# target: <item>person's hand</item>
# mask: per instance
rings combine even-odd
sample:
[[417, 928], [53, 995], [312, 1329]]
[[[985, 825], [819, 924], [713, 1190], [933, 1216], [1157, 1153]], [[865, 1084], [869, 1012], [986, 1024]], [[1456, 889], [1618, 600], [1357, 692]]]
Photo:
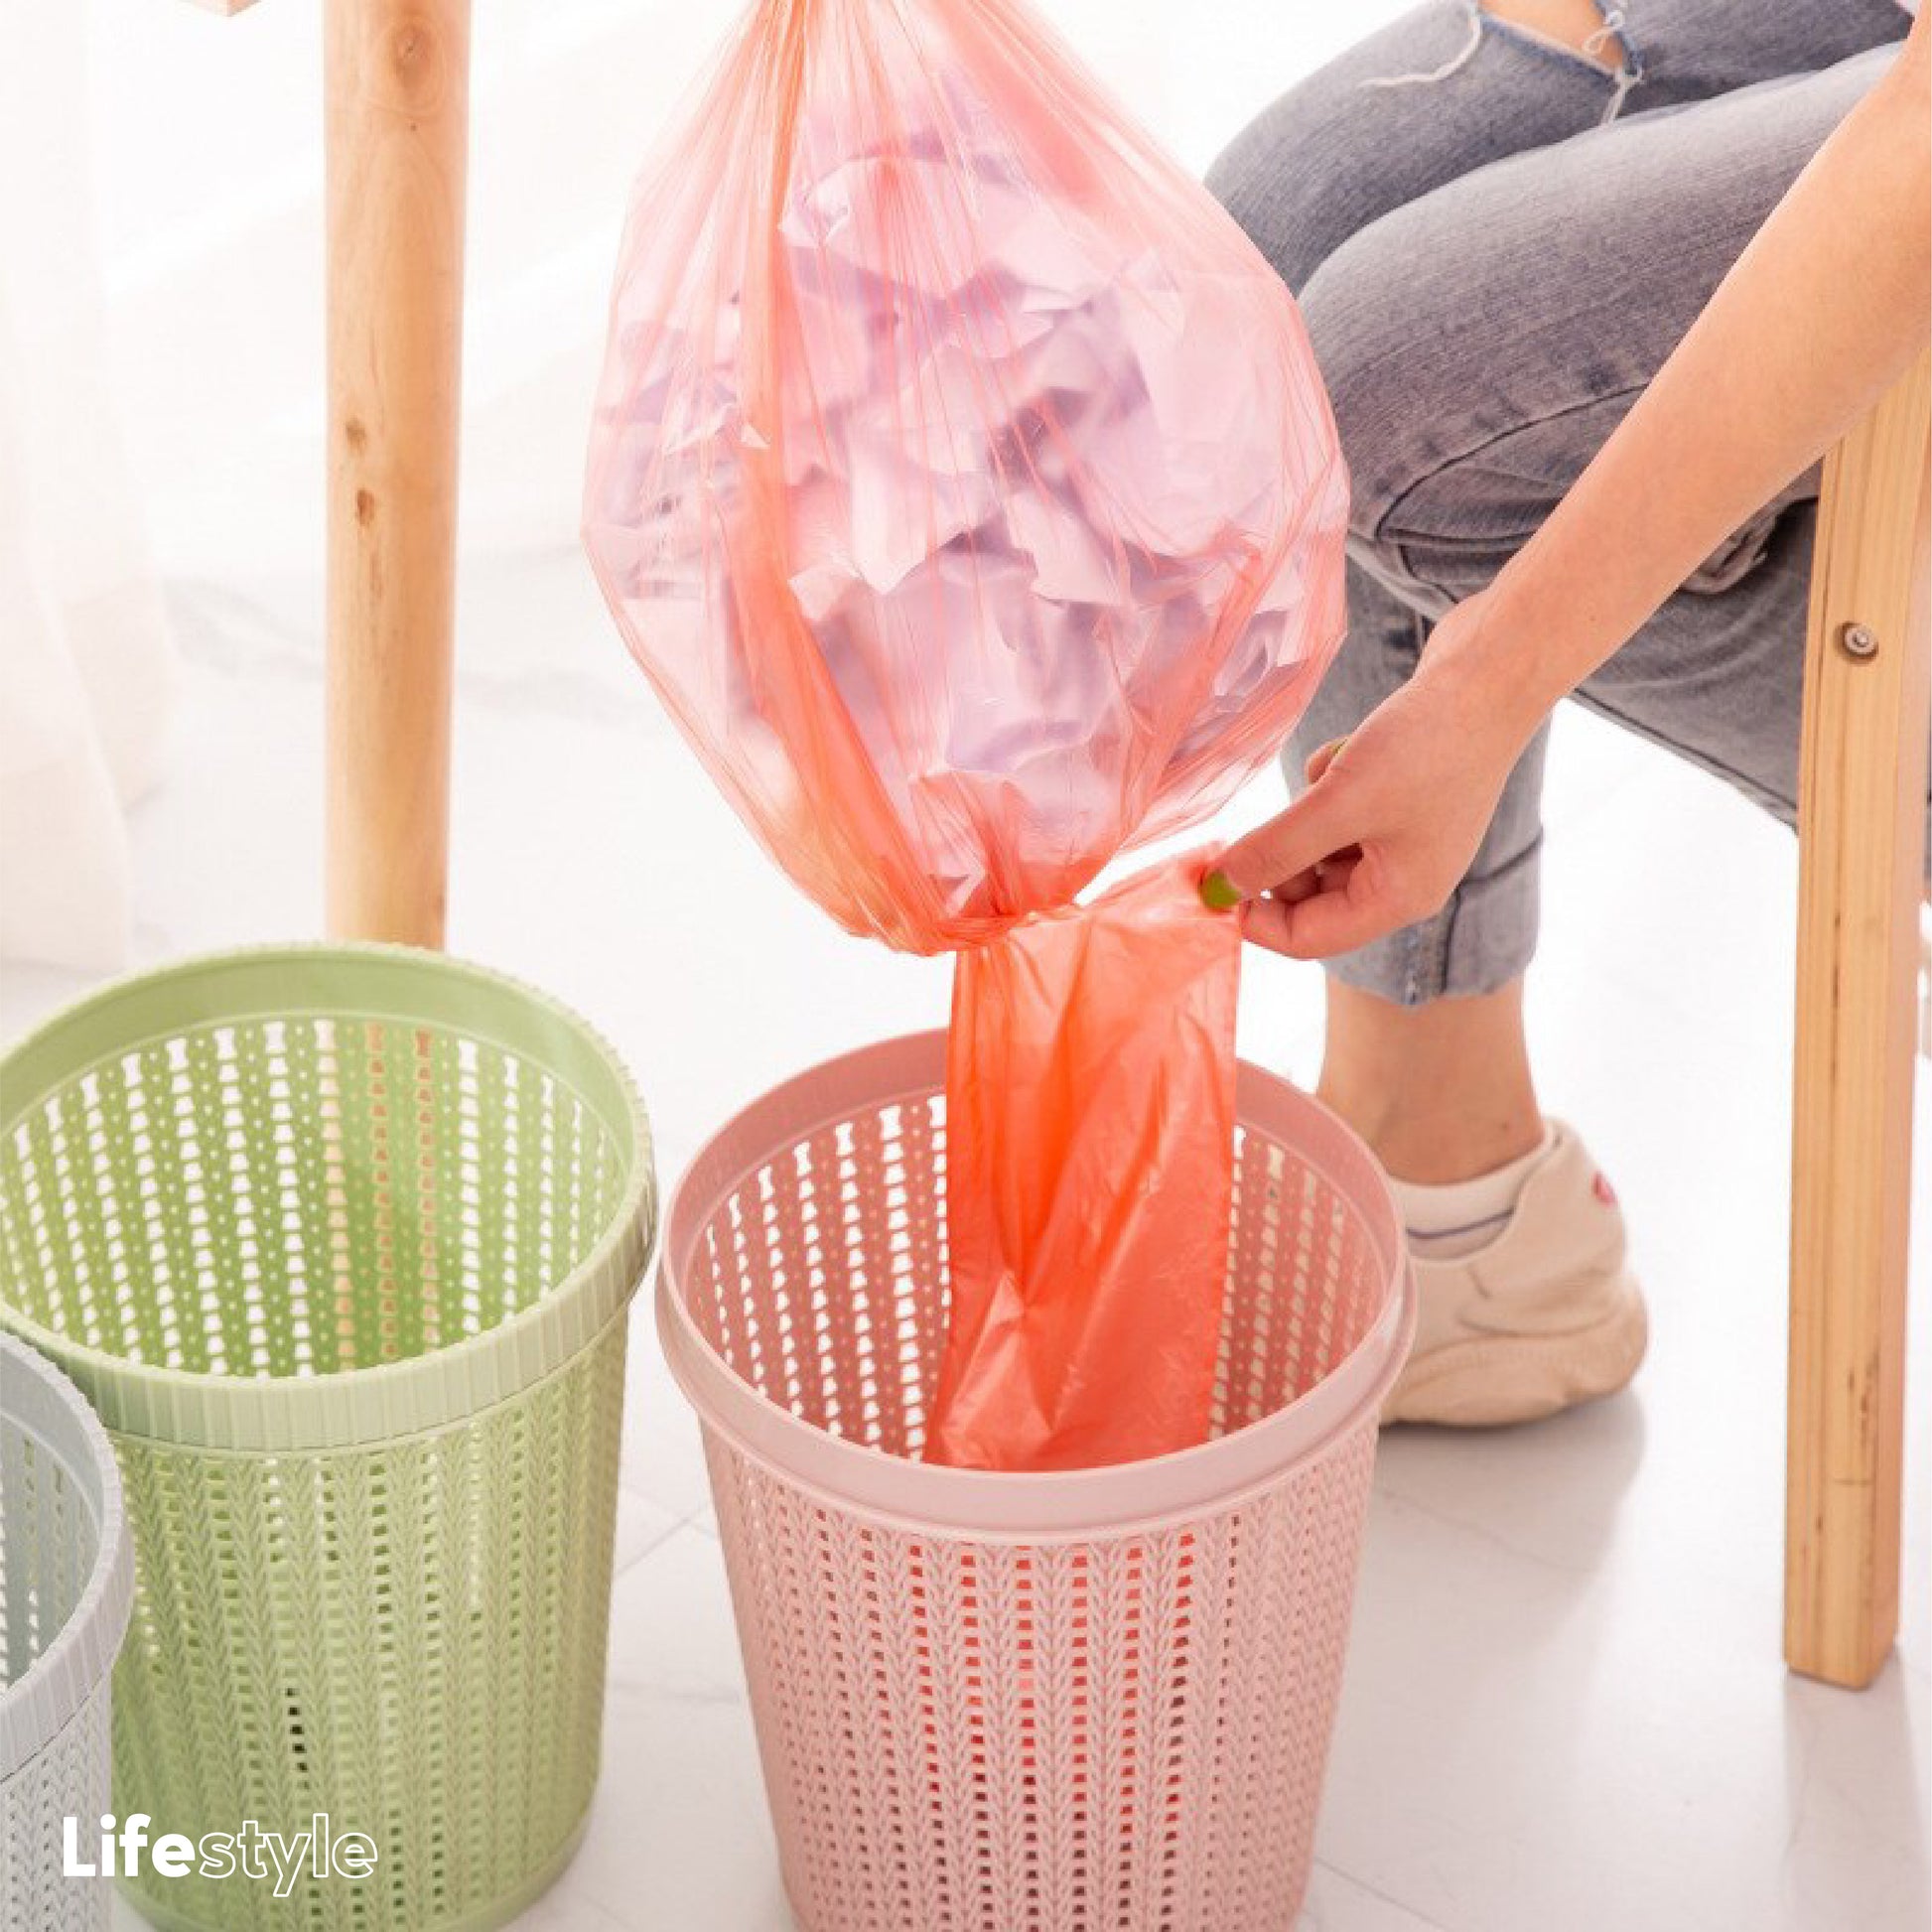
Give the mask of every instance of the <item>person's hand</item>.
[[1246, 937], [1262, 946], [1299, 958], [1319, 958], [1346, 952], [1440, 910], [1473, 859], [1510, 769], [1544, 713], [1497, 684], [1495, 670], [1509, 654], [1484, 644], [1485, 599], [1477, 596], [1457, 607], [1437, 625], [1416, 675], [1345, 739], [1320, 748], [1307, 762], [1308, 788], [1286, 811], [1229, 847], [1201, 889], [1210, 904], [1247, 900]]

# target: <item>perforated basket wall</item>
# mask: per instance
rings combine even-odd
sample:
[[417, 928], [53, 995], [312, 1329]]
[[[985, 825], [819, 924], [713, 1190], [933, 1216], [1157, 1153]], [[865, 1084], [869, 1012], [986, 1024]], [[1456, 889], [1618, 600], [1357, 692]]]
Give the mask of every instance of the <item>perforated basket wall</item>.
[[111, 1448], [76, 1392], [44, 1358], [0, 1333], [0, 1926], [47, 1932], [101, 1932], [110, 1922], [111, 1892], [107, 1883], [64, 1875], [64, 1821], [70, 1817], [89, 1836], [109, 1801], [110, 1671], [127, 1625], [133, 1587], [133, 1562]]
[[1329, 1116], [1271, 1076], [1243, 1067], [1233, 1239], [1212, 1442], [1148, 1463], [1035, 1477], [925, 1466], [916, 1458], [945, 1331], [943, 1048], [936, 1035], [850, 1056], [777, 1091], [706, 1148], [672, 1205], [658, 1310], [671, 1364], [699, 1409], [785, 1880], [802, 1926], [823, 1932], [1288, 1932], [1301, 1902], [1341, 1671], [1380, 1402], [1409, 1343], [1414, 1300], [1386, 1188], [1366, 1155]]
[[654, 1225], [648, 1132], [623, 1068], [581, 1021], [521, 987], [437, 956], [380, 948], [291, 948], [212, 959], [127, 983], [73, 1009], [15, 1049], [0, 1069], [0, 1320], [58, 1356], [96, 1405], [117, 1449], [139, 1560], [139, 1594], [114, 1687], [115, 1807], [151, 1813], [156, 1834], [306, 1833], [316, 1815], [374, 1842], [376, 1868], [358, 1879], [309, 1863], [286, 1896], [244, 1872], [134, 1880], [138, 1907], [163, 1926], [418, 1931], [500, 1923], [546, 1884], [575, 1849], [598, 1766], [627, 1309]]

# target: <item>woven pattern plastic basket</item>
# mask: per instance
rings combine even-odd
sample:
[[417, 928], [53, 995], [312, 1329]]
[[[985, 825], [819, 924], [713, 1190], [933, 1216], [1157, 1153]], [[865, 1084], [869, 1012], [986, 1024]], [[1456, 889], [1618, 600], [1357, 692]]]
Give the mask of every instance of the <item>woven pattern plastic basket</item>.
[[1325, 1112], [1274, 1077], [1242, 1067], [1233, 1240], [1212, 1440], [1192, 1450], [1118, 1467], [1026, 1476], [925, 1465], [915, 1459], [945, 1335], [943, 1040], [934, 1035], [893, 1042], [824, 1066], [778, 1090], [732, 1124], [701, 1154], [672, 1203], [659, 1286], [659, 1324], [674, 1371], [699, 1410], [786, 1883], [801, 1924], [814, 1932], [1252, 1932], [1292, 1926], [1304, 1890], [1346, 1638], [1379, 1411], [1414, 1328], [1414, 1292], [1387, 1188], [1365, 1151]]
[[207, 1871], [133, 1881], [140, 1909], [165, 1926], [421, 1931], [500, 1922], [544, 1886], [573, 1851], [593, 1792], [599, 1750], [627, 1311], [654, 1226], [649, 1139], [635, 1094], [612, 1051], [577, 1019], [522, 987], [447, 959], [389, 948], [283, 948], [207, 960], [125, 983], [71, 1010], [14, 1049], [0, 1069], [0, 1320], [58, 1357], [96, 1406], [117, 1448], [139, 1557], [140, 1588], [114, 1695], [117, 1806], [151, 1813], [156, 1834], [305, 1833], [316, 1816], [374, 1843], [375, 1870], [358, 1878], [311, 1860], [282, 1899], [272, 1881]]
[[127, 1627], [134, 1587], [133, 1560], [111, 1447], [77, 1393], [46, 1360], [8, 1336], [0, 1335], [0, 1925], [44, 1932], [98, 1932], [110, 1922], [111, 1893], [107, 1883], [64, 1876], [64, 1820], [76, 1819], [81, 1845], [89, 1845], [109, 1798], [110, 1670]]

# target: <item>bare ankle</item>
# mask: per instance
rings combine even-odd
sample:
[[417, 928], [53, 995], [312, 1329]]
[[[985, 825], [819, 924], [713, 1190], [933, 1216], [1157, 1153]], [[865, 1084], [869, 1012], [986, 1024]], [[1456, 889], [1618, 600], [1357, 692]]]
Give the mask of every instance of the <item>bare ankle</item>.
[[1449, 1184], [1488, 1173], [1535, 1150], [1542, 1143], [1547, 1127], [1534, 1106], [1487, 1114], [1460, 1109], [1399, 1111], [1376, 1104], [1364, 1107], [1323, 1088], [1316, 1094], [1359, 1134], [1388, 1173], [1395, 1178], [1423, 1185]]
[[1520, 982], [1480, 998], [1445, 1000], [1409, 1010], [1331, 981], [1327, 1046], [1317, 1095], [1366, 1141], [1393, 1176], [1421, 1184], [1444, 1184], [1484, 1174], [1536, 1149], [1545, 1127], [1530, 1072], [1523, 1030]]

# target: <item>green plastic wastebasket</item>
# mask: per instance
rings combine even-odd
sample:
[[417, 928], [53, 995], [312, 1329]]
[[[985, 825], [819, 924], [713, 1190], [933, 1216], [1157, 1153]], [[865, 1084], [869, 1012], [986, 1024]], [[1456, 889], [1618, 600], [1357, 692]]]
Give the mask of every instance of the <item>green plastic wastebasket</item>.
[[567, 1863], [586, 1820], [599, 1754], [627, 1312], [655, 1230], [648, 1129], [633, 1087], [611, 1049], [577, 1018], [527, 988], [438, 955], [381, 947], [285, 947], [201, 959], [114, 985], [47, 1024], [0, 1060], [0, 1323], [55, 1358], [92, 1403], [115, 1446], [134, 1534], [139, 1589], [113, 1697], [115, 1805], [196, 1846], [187, 1874], [122, 1876], [140, 1909], [162, 1927], [410, 1932], [500, 1924]]

